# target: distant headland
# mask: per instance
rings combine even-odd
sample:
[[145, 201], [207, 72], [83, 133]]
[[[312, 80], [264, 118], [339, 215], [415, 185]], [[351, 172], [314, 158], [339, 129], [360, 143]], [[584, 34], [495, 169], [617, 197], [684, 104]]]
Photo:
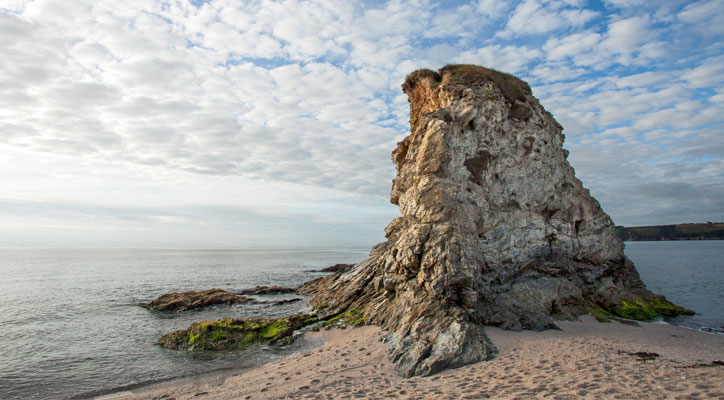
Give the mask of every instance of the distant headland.
[[624, 241], [651, 241], [674, 240], [724, 240], [724, 222], [707, 222], [705, 223], [688, 223], [672, 225], [643, 226], [633, 227], [615, 226], [616, 232], [619, 238]]

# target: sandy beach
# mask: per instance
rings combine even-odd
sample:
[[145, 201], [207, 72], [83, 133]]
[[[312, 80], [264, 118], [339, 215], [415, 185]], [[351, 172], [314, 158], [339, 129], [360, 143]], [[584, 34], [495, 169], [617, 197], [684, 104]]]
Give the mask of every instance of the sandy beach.
[[561, 329], [541, 332], [511, 332], [489, 327], [485, 330], [500, 351], [494, 359], [443, 372], [433, 376], [405, 379], [396, 374], [392, 364], [387, 358], [383, 331], [373, 326], [350, 329], [324, 330], [305, 334], [323, 339], [325, 344], [319, 348], [291, 356], [280, 361], [222, 376], [198, 378], [175, 385], [115, 394], [114, 399], [375, 399], [384, 398], [429, 399], [724, 399], [724, 366], [717, 360], [724, 360], [724, 336], [703, 333], [665, 324], [643, 323], [633, 326], [617, 322], [600, 323], [588, 315], [578, 321], [559, 321]]

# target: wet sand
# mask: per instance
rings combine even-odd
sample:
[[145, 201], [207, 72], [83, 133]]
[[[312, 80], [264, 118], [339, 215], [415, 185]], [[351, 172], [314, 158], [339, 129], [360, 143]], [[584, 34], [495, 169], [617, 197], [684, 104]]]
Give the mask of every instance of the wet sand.
[[563, 321], [558, 323], [562, 331], [529, 332], [511, 332], [489, 327], [485, 330], [500, 352], [494, 359], [447, 371], [428, 377], [402, 378], [395, 373], [393, 365], [386, 356], [386, 345], [381, 341], [385, 333], [375, 326], [306, 333], [324, 340], [326, 344], [316, 349], [293, 355], [280, 361], [222, 376], [200, 378], [170, 386], [115, 394], [114, 399], [371, 399], [392, 398], [415, 399], [724, 399], [724, 366], [713, 361], [724, 360], [724, 335], [707, 334], [665, 324], [639, 323], [639, 327], [617, 323], [600, 323], [586, 315], [579, 321]]

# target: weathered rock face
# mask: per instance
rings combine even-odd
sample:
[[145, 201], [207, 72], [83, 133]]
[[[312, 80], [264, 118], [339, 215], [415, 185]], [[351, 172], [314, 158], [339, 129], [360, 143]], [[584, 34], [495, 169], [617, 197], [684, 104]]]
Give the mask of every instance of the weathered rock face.
[[367, 259], [350, 269], [312, 282], [299, 292], [316, 294], [310, 303], [320, 311], [334, 313], [358, 309], [371, 323], [379, 324], [390, 332], [390, 353], [402, 376], [423, 375], [493, 357], [496, 350], [484, 334], [483, 325], [496, 325], [510, 330], [555, 328], [553, 318], [572, 318], [592, 309], [612, 310], [624, 302], [648, 302], [656, 297], [645, 288], [631, 262], [623, 254], [623, 244], [616, 236], [612, 222], [575, 176], [564, 149], [562, 128], [537, 101], [527, 84], [510, 75], [474, 66], [448, 66], [439, 71], [419, 70], [408, 76], [402, 88], [409, 98], [411, 134], [391, 153], [398, 172], [392, 186], [391, 201], [400, 206], [401, 216], [386, 226], [387, 241], [374, 247]]

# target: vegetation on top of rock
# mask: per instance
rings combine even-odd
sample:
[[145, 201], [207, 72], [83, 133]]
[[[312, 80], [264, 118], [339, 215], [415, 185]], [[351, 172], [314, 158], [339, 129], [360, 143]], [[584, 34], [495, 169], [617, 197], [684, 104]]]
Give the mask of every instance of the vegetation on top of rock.
[[175, 312], [202, 308], [222, 304], [228, 305], [243, 304], [252, 300], [252, 299], [222, 290], [223, 289], [215, 288], [204, 291], [175, 292], [162, 295], [153, 300], [144, 306], [149, 310]]
[[220, 320], [195, 322], [188, 329], [175, 331], [160, 338], [159, 343], [163, 348], [192, 351], [197, 350], [225, 350], [244, 349], [251, 346], [267, 344], [274, 345], [288, 345], [294, 341], [293, 331], [319, 321], [315, 314], [297, 314], [288, 317], [276, 319], [258, 318], [249, 318], [241, 319], [225, 318]]
[[500, 89], [506, 99], [510, 104], [514, 104], [516, 100], [526, 102], [526, 95], [530, 95], [532, 91], [527, 83], [510, 74], [479, 66], [473, 65], [459, 64], [457, 65], [447, 65], [439, 70], [443, 83], [450, 85], [457, 84], [469, 86], [481, 81], [487, 81], [494, 82]]
[[409, 93], [415, 88], [418, 82], [424, 79], [428, 79], [439, 83], [442, 79], [439, 73], [429, 69], [421, 69], [411, 72], [413, 73], [408, 74], [402, 86], [404, 92]]
[[427, 69], [417, 70], [408, 75], [402, 86], [405, 93], [411, 93], [421, 80], [426, 79], [449, 86], [461, 85], [470, 86], [486, 82], [492, 82], [499, 88], [509, 106], [509, 117], [526, 121], [532, 116], [529, 108], [519, 103], [525, 103], [528, 95], [533, 94], [527, 83], [510, 74], [479, 66], [464, 64], [456, 64], [454, 65], [446, 65], [437, 72]]

